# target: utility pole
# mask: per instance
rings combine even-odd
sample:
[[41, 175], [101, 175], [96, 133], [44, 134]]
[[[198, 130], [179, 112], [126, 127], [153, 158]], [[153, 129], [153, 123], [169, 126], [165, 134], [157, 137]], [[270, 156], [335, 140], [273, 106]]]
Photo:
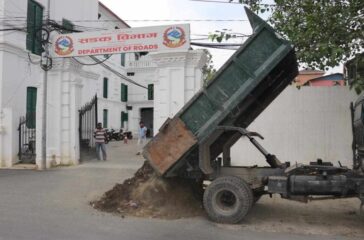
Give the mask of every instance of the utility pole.
[[[42, 67], [44, 71], [43, 81], [42, 98], [42, 103], [43, 101], [42, 108], [42, 134], [41, 143], [42, 149], [41, 153], [42, 153], [41, 163], [39, 167], [39, 170], [45, 170], [46, 168], [47, 156], [47, 92], [48, 70], [50, 69], [47, 69], [49, 58], [49, 45], [48, 41], [49, 40], [45, 41], [44, 50], [45, 50], [43, 55], [42, 53], [42, 65], [45, 59], [45, 63], [46, 67]], [[46, 20], [46, 29], [49, 30], [50, 11], [50, 0], [48, 0], [47, 5], [47, 11], [48, 9]], [[47, 34], [51, 34], [48, 30]], [[49, 37], [48, 35], [47, 40]]]

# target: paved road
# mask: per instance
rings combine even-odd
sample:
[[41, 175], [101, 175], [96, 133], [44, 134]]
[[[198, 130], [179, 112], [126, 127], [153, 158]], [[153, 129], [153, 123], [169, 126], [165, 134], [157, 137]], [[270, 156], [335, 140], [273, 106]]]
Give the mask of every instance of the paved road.
[[100, 196], [117, 182], [121, 182], [132, 175], [143, 163], [143, 159], [135, 155], [136, 150], [134, 146], [126, 146], [121, 143], [110, 143], [109, 148], [110, 155], [108, 162], [99, 162], [94, 160], [75, 167], [68, 167], [56, 168], [42, 172], [30, 170], [0, 170], [0, 240], [65, 240], [97, 240], [106, 239], [129, 240], [197, 239], [203, 240], [212, 239], [231, 239], [250, 240], [261, 239], [294, 240], [318, 239], [323, 240], [346, 239], [350, 238], [312, 235], [301, 235], [285, 233], [266, 233], [247, 230], [240, 226], [224, 225], [218, 225], [210, 222], [203, 217], [190, 219], [168, 220], [132, 218], [122, 218], [110, 214], [98, 212], [89, 206], [88, 202]]

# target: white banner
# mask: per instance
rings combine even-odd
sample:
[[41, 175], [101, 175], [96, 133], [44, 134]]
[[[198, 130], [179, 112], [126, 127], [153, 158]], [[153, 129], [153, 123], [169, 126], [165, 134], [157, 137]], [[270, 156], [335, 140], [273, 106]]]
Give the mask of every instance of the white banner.
[[54, 57], [69, 57], [95, 55], [113, 54], [131, 52], [142, 52], [165, 51], [179, 51], [188, 50], [190, 47], [190, 33], [189, 24], [180, 24], [176, 25], [158, 26], [120, 29], [107, 31], [89, 32], [65, 34], [58, 35], [53, 38], [51, 56]]

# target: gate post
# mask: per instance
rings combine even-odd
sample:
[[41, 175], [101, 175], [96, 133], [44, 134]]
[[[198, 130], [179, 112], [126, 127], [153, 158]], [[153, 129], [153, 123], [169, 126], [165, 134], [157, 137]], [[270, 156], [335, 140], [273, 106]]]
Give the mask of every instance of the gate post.
[[20, 160], [22, 157], [21, 145], [22, 146], [21, 140], [21, 136], [22, 130], [21, 132], [22, 121], [22, 117], [19, 118], [18, 131], [18, 159]]
[[78, 128], [79, 132], [79, 152], [80, 150], [79, 157], [79, 161], [80, 163], [82, 159], [81, 158], [81, 154], [82, 140], [81, 142], [82, 138], [82, 110], [78, 110], [79, 116], [79, 130]]
[[88, 156], [94, 158], [93, 153], [95, 152], [91, 152], [90, 149], [94, 147], [93, 140], [93, 132], [96, 127], [97, 123], [98, 116], [97, 115], [97, 95], [95, 95], [91, 100], [91, 101], [85, 104], [79, 111], [79, 131], [80, 153], [80, 161], [82, 161], [82, 155], [84, 152], [84, 157]]
[[95, 126], [94, 127], [96, 128], [98, 121], [98, 106], [97, 93], [95, 96]]

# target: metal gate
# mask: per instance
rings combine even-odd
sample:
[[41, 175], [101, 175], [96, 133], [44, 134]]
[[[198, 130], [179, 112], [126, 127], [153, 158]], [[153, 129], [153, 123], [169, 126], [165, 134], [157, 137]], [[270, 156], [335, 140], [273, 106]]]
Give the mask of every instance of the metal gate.
[[97, 124], [97, 95], [95, 95], [91, 100], [91, 101], [84, 105], [79, 111], [79, 133], [80, 149], [81, 161], [86, 159], [89, 155], [92, 159], [93, 158], [95, 153], [94, 151], [89, 151], [95, 148], [95, 144], [93, 135]]
[[30, 163], [35, 164], [36, 154], [36, 130], [34, 127], [28, 128], [29, 124], [27, 124], [27, 118], [23, 116], [23, 117], [20, 118], [18, 129], [19, 135], [19, 145], [18, 156], [21, 163]]

